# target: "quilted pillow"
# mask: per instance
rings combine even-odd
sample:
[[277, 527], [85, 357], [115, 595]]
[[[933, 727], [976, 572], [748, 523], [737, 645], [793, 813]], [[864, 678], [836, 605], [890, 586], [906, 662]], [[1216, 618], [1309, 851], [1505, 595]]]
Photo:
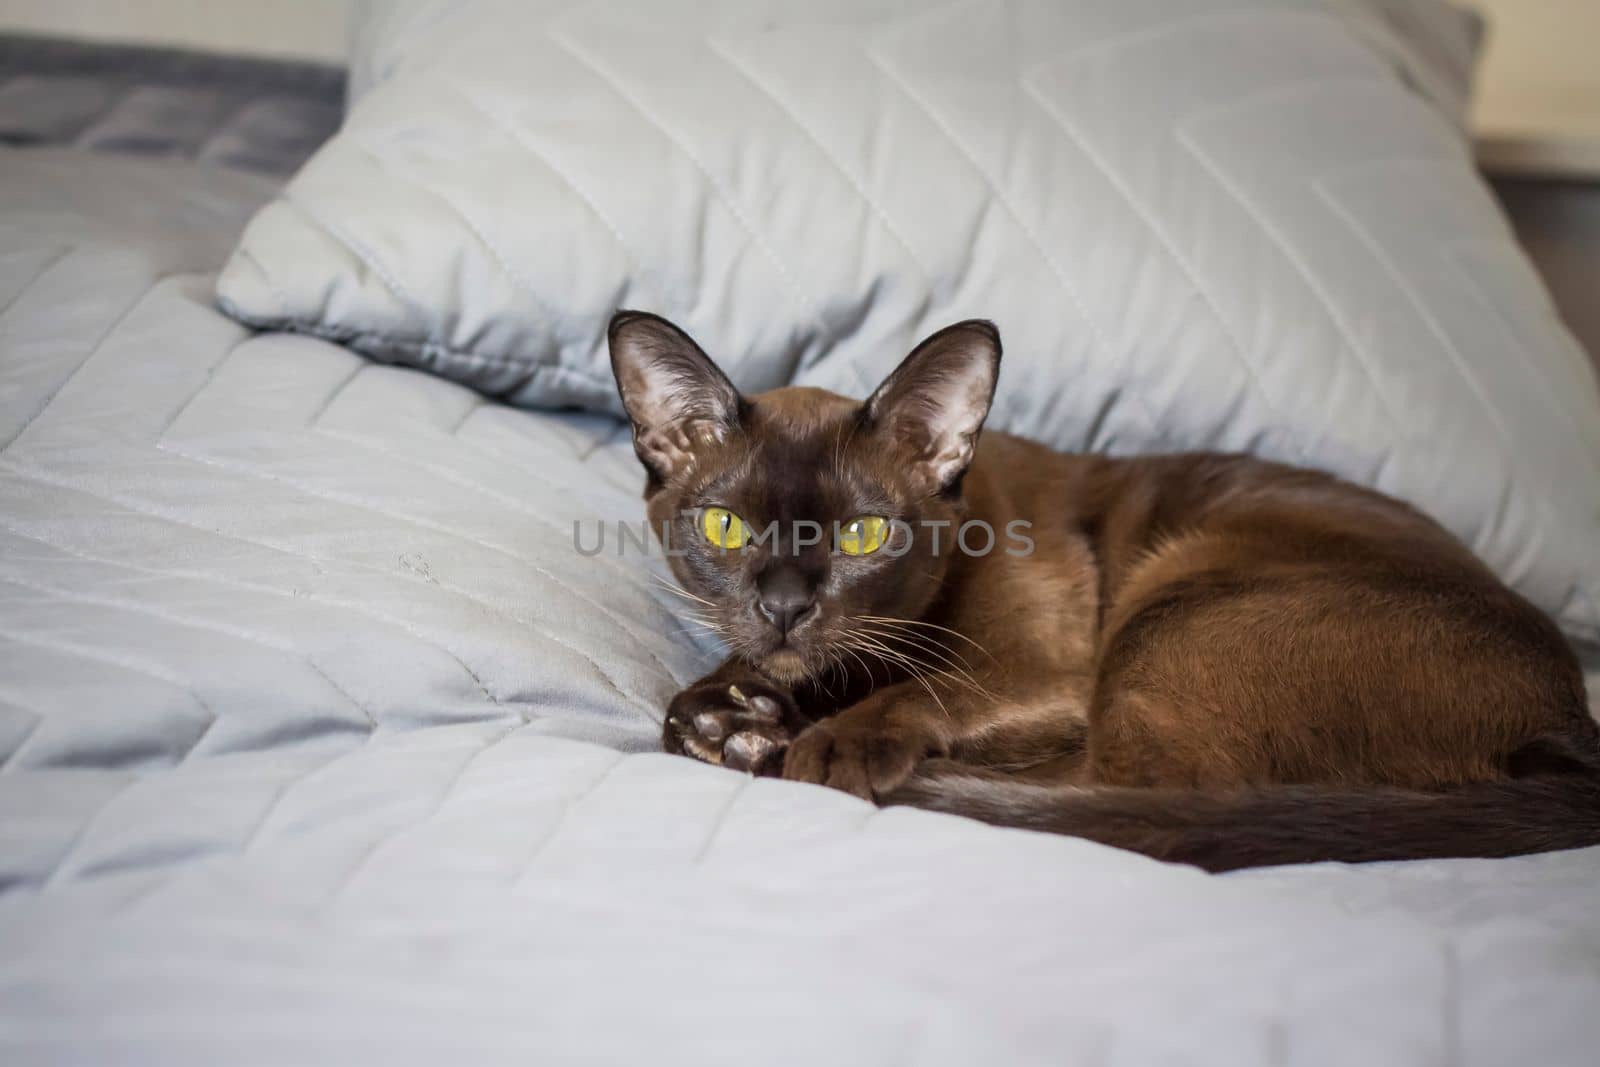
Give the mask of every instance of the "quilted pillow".
[[518, 404], [618, 410], [604, 349], [604, 323], [617, 306], [650, 308], [684, 323], [751, 391], [794, 381], [862, 395], [920, 336], [958, 317], [995, 318], [1008, 345], [993, 425], [1074, 450], [1234, 449], [1324, 468], [1413, 501], [1446, 523], [1522, 591], [1583, 635], [1600, 638], [1600, 399], [1592, 370], [1560, 322], [1479, 177], [1457, 122], [1477, 24], [1432, 0], [1041, 0], [1037, 3], [725, 2], [642, 0], [632, 3], [408, 3], [373, 5], [355, 30], [354, 105], [342, 131], [254, 218], [218, 285], [222, 305], [244, 322], [337, 338], [376, 358], [422, 366]]

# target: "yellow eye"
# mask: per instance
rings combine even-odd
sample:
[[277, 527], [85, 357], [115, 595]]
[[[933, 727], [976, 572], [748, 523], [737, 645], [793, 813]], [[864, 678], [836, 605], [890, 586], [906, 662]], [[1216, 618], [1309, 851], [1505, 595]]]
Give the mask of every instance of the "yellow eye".
[[838, 538], [838, 549], [846, 554], [856, 556], [869, 554], [881, 548], [887, 539], [890, 528], [888, 520], [880, 516], [859, 516], [842, 525], [839, 529]]
[[725, 549], [739, 549], [745, 545], [747, 538], [744, 522], [740, 517], [726, 509], [718, 507], [709, 507], [702, 510], [701, 523], [704, 536], [712, 545]]

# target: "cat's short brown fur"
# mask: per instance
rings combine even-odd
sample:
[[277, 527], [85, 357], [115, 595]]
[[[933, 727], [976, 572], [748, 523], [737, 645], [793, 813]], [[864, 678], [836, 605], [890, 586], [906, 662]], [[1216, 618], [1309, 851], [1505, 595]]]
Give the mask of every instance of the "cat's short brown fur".
[[[624, 311], [610, 326], [613, 366], [647, 476], [648, 515], [679, 551], [671, 565], [703, 622], [722, 634], [732, 655], [670, 702], [664, 746], [708, 762], [836, 787], [869, 799], [962, 813], [991, 822], [1072, 834], [1214, 869], [1283, 862], [1503, 855], [1600, 843], [1600, 732], [1588, 712], [1579, 665], [1558, 629], [1432, 521], [1404, 504], [1322, 474], [1231, 455], [1188, 454], [1126, 459], [1064, 455], [1004, 433], [980, 435], [999, 370], [1000, 337], [988, 322], [961, 322], [925, 340], [866, 402], [801, 387], [743, 397], [686, 334], [656, 316]], [[906, 540], [862, 556], [837, 552], [831, 524], [864, 515], [897, 518]], [[733, 553], [708, 544], [697, 516], [720, 506], [777, 537]], [[999, 535], [988, 552], [963, 551], [953, 533], [975, 519]], [[831, 532], [814, 545], [790, 531], [803, 519]], [[1023, 519], [1030, 553], [1005, 533]]]

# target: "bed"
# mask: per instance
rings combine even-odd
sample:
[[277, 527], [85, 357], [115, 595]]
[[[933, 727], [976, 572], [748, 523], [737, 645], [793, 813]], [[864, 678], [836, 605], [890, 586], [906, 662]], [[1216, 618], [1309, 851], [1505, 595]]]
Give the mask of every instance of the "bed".
[[[1283, 868], [1216, 877], [1071, 839], [991, 829], [956, 818], [869, 805], [819, 788], [741, 776], [655, 751], [665, 701], [717, 659], [643, 561], [573, 553], [574, 522], [638, 521], [641, 479], [624, 426], [607, 413], [520, 411], [422, 370], [378, 363], [326, 339], [249, 329], [219, 311], [213, 287], [246, 222], [337, 120], [340, 77], [329, 71], [279, 79], [260, 66], [58, 46], [49, 63], [12, 43], [0, 101], [0, 541], [0, 1058], [9, 1063], [599, 1062], [1269, 1064], [1587, 1062], [1600, 1042], [1600, 848], [1519, 859]], [[26, 96], [68, 78], [86, 104], [45, 124]]]

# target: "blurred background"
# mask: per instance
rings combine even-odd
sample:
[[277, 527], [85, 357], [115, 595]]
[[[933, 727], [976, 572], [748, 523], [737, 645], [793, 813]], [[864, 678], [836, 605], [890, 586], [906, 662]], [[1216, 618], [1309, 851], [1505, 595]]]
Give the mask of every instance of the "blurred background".
[[344, 27], [351, 0], [139, 0], [0, 0], [0, 30], [97, 39], [127, 43], [154, 44], [336, 62], [344, 58]]
[[[1600, 0], [1462, 0], [1485, 18], [1488, 28], [1472, 115], [1479, 160], [1544, 276], [1566, 319], [1593, 356], [1600, 352], [1600, 303], [1593, 299], [1596, 278], [1600, 278], [1600, 63], [1594, 58], [1594, 42], [1600, 39]], [[346, 17], [352, 0], [0, 0], [0, 31], [294, 58], [339, 64], [343, 60]]]
[[[1600, 3], [1595, 0], [1464, 0], [1460, 5], [1479, 11], [1491, 25], [1473, 116], [1486, 156], [1496, 167], [1579, 170], [1600, 181], [1600, 63], [1594, 59], [1594, 42], [1600, 38]], [[0, 0], [0, 30], [185, 47], [337, 62], [343, 58], [345, 17], [354, 0]]]

